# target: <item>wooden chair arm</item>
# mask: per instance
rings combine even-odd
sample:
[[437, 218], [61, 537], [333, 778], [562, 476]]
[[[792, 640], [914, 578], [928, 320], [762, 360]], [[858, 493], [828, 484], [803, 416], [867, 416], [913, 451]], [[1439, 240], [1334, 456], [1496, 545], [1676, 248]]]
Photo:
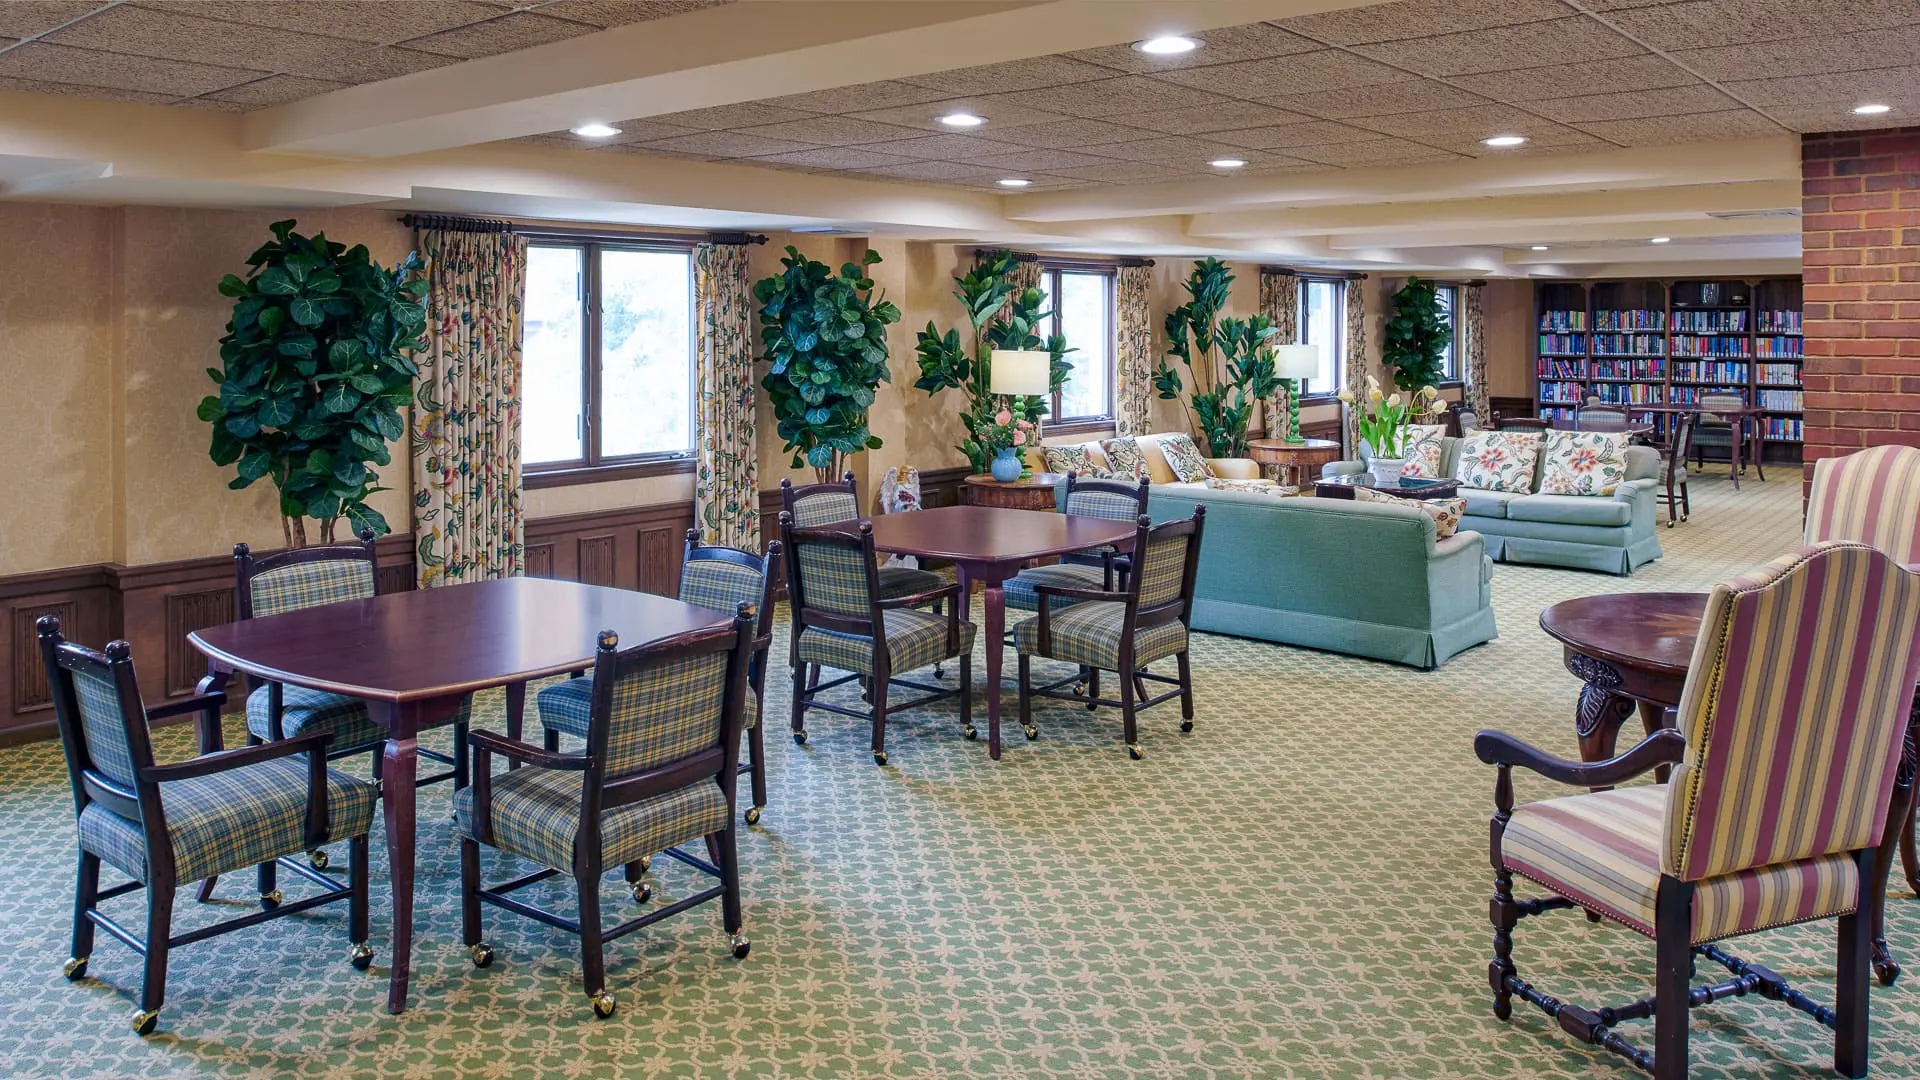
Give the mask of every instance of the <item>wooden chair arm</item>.
[[1122, 592], [1086, 589], [1057, 585], [1039, 584], [1034, 586], [1036, 598], [1051, 597], [1061, 597], [1085, 600], [1124, 602], [1128, 599], [1128, 594]]
[[218, 710], [224, 707], [227, 698], [223, 691], [215, 690], [203, 693], [197, 693], [181, 700], [166, 703], [146, 709], [146, 717], [150, 723], [157, 720], [210, 709]]
[[944, 586], [909, 595], [879, 601], [874, 606], [881, 610], [890, 610], [915, 607], [937, 600], [958, 596], [960, 585], [956, 582]]
[[[468, 732], [468, 744], [481, 755], [497, 754], [535, 767], [570, 771], [583, 771], [588, 767], [590, 759], [584, 755], [570, 755], [547, 751], [520, 741], [511, 739], [485, 729], [475, 729]], [[479, 772], [480, 757], [475, 759], [475, 771]]]
[[1624, 753], [1605, 761], [1586, 763], [1559, 758], [1541, 751], [1510, 735], [1496, 731], [1480, 731], [1475, 738], [1475, 753], [1482, 762], [1506, 768], [1518, 766], [1560, 783], [1582, 787], [1608, 787], [1643, 774], [1661, 765], [1678, 763], [1684, 758], [1686, 738], [1676, 729], [1661, 729]]
[[220, 751], [171, 764], [150, 766], [141, 770], [142, 778], [155, 782], [191, 779], [303, 753], [312, 753], [324, 763], [325, 745], [334, 737], [330, 731], [277, 741]]

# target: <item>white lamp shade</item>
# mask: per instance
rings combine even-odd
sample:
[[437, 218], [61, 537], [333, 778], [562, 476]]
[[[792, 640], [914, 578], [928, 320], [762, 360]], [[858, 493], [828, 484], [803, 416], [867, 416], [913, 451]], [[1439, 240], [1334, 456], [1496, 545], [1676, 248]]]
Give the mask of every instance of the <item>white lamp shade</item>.
[[1318, 375], [1320, 355], [1316, 346], [1308, 344], [1283, 344], [1274, 348], [1277, 377], [1283, 379], [1309, 379]]
[[998, 395], [1020, 396], [1045, 395], [1050, 392], [1050, 377], [1051, 355], [1044, 351], [1018, 350], [992, 350], [991, 355], [991, 375], [989, 392]]

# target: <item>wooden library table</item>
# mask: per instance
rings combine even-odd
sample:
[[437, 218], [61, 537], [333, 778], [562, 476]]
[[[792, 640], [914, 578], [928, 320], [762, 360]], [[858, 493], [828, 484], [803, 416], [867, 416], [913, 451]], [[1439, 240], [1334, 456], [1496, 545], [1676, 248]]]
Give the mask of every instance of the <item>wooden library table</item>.
[[1297, 487], [1305, 486], [1311, 480], [1306, 474], [1306, 469], [1324, 466], [1340, 459], [1341, 445], [1338, 441], [1308, 438], [1296, 443], [1281, 439], [1252, 439], [1248, 444], [1250, 458], [1263, 466], [1275, 466], [1282, 470], [1282, 482]]
[[1028, 510], [1040, 510], [1051, 511], [1055, 509], [1055, 485], [1065, 479], [1065, 473], [1037, 472], [1010, 482], [995, 481], [990, 474], [970, 475], [963, 479], [966, 505]]

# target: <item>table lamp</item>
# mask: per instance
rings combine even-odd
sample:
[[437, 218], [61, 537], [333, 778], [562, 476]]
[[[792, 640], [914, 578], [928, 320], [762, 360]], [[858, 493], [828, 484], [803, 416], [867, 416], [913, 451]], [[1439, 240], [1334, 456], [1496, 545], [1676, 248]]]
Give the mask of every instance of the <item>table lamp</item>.
[[1299, 418], [1299, 389], [1301, 380], [1317, 376], [1319, 368], [1319, 351], [1316, 345], [1305, 344], [1285, 344], [1274, 347], [1276, 376], [1286, 383], [1287, 391], [1287, 426], [1284, 437], [1287, 443], [1300, 443], [1304, 441], [1300, 433]]
[[[990, 393], [1012, 397], [1045, 396], [1050, 393], [1051, 354], [1045, 351], [1029, 350], [996, 350], [990, 352]], [[1040, 436], [1040, 423], [1036, 416], [1034, 437], [1037, 444]]]

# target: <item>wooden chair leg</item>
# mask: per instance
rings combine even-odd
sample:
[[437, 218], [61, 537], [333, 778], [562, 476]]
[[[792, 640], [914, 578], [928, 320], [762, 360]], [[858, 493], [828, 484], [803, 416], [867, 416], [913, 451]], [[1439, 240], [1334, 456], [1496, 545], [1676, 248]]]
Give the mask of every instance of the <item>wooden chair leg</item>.
[[1180, 683], [1182, 721], [1181, 728], [1182, 732], [1189, 732], [1193, 729], [1194, 715], [1190, 658], [1186, 650], [1177, 654], [1177, 675]]
[[[1836, 987], [1834, 1069], [1840, 1076], [1852, 1078], [1866, 1077], [1868, 1070], [1868, 1033], [1871, 968], [1870, 940], [1872, 932], [1868, 906], [1864, 904], [1838, 920], [1838, 952]], [[1863, 899], [1868, 887], [1868, 882], [1877, 865], [1877, 851], [1871, 849], [1856, 854], [1855, 860], [1860, 877]]]
[[133, 1021], [134, 1028], [141, 1035], [149, 1034], [153, 1029], [164, 1000], [173, 904], [175, 888], [170, 881], [156, 880], [148, 883], [148, 908], [147, 947], [141, 996], [141, 1006]]
[[465, 788], [470, 782], [470, 753], [467, 737], [469, 722], [467, 718], [461, 718], [456, 720], [453, 726], [453, 781], [456, 791]]
[[260, 905], [267, 910], [273, 910], [279, 906], [281, 898], [277, 885], [277, 862], [270, 860], [259, 865], [257, 869], [257, 880]]
[[1692, 973], [1691, 930], [1692, 885], [1669, 877], [1662, 877], [1656, 901], [1656, 928], [1655, 1046], [1654, 1075], [1657, 1080], [1686, 1080], [1688, 1073], [1689, 982]]
[[1140, 672], [1136, 672], [1132, 677], [1136, 702], [1144, 702], [1150, 696], [1147, 689], [1145, 680]]
[[749, 775], [752, 801], [749, 824], [757, 823], [760, 811], [767, 805], [768, 800], [764, 738], [764, 716], [757, 713], [755, 725], [747, 733], [750, 771]]
[[793, 668], [793, 681], [790, 708], [790, 728], [795, 744], [804, 745], [806, 741], [804, 722], [804, 714], [808, 699], [808, 672], [813, 666], [809, 664], [801, 664]]
[[557, 752], [559, 748], [560, 733], [555, 728], [543, 726], [543, 748], [550, 752]]
[[69, 979], [77, 979], [83, 975], [94, 941], [94, 924], [86, 914], [97, 905], [101, 862], [97, 856], [82, 850], [78, 859], [73, 923], [67, 972]]
[[890, 666], [884, 663], [875, 663], [875, 675], [870, 679], [872, 711], [872, 725], [871, 748], [876, 765], [885, 766], [888, 759], [885, 749], [885, 733], [890, 683]]
[[1690, 516], [1690, 500], [1687, 483], [1683, 481], [1680, 486], [1681, 512], [1681, 520], [1686, 521]]
[[972, 705], [971, 690], [971, 651], [961, 653], [958, 659], [958, 672], [960, 696], [959, 703], [960, 717], [964, 729], [972, 729], [971, 712]]
[[1029, 738], [1037, 737], [1037, 728], [1032, 721], [1031, 698], [1031, 657], [1025, 653], [1019, 653], [1017, 657], [1017, 696], [1018, 718], [1024, 732], [1030, 733]]
[[599, 893], [600, 868], [596, 857], [590, 864], [576, 866], [576, 884], [578, 896], [580, 932], [584, 987], [597, 1015], [603, 1018], [614, 1014], [614, 999], [605, 986], [604, 946], [601, 937], [601, 915]]
[[1499, 868], [1496, 862], [1494, 891], [1489, 910], [1493, 931], [1493, 957], [1489, 965], [1489, 981], [1493, 994], [1493, 1012], [1498, 1019], [1509, 1020], [1512, 1014], [1511, 993], [1507, 980], [1517, 972], [1511, 959], [1512, 933], [1518, 922], [1518, 910], [1512, 894], [1512, 872]]
[[1101, 671], [1097, 668], [1089, 668], [1087, 671], [1086, 682], [1088, 702], [1086, 706], [1089, 711], [1097, 710], [1098, 705], [1098, 699], [1100, 695], [1100, 681]]
[[633, 900], [637, 903], [645, 903], [652, 897], [652, 889], [650, 883], [646, 882], [644, 876], [650, 864], [644, 860], [634, 860], [623, 865], [623, 876]]
[[1131, 656], [1122, 656], [1121, 668], [1117, 672], [1121, 693], [1121, 705], [1123, 725], [1123, 738], [1130, 756], [1137, 761], [1143, 756], [1138, 744], [1136, 715], [1135, 680], [1128, 675], [1127, 669], [1131, 667]]
[[363, 970], [371, 964], [373, 954], [369, 943], [369, 838], [364, 833], [349, 842], [349, 923], [350, 957], [354, 966]]
[[477, 895], [480, 885], [480, 868], [479, 843], [470, 836], [463, 836], [460, 840], [461, 868], [461, 890], [463, 933], [463, 944], [472, 950], [481, 945], [483, 938], [483, 914], [482, 905]]
[[744, 927], [735, 828], [730, 824], [715, 838], [717, 851], [716, 865], [721, 871], [722, 889], [723, 924], [736, 958], [744, 958], [747, 954], [747, 940], [742, 932]]

